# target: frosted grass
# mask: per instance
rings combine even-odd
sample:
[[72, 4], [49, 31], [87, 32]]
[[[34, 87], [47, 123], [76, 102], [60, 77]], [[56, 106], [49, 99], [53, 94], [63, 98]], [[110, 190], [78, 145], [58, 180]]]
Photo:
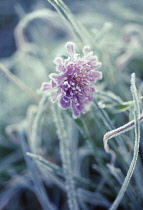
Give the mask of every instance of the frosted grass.
[[[15, 55], [3, 62], [5, 66], [12, 70], [16, 68], [16, 73], [22, 70], [21, 80], [0, 64], [1, 72], [23, 92], [27, 94], [27, 98], [21, 102], [22, 115], [21, 118], [24, 119], [25, 110], [28, 108], [27, 116], [25, 122], [27, 127], [20, 131], [20, 138], [17, 139], [14, 134], [17, 129], [17, 125], [7, 125], [6, 132], [13, 143], [6, 146], [5, 150], [13, 148], [11, 144], [15, 143], [18, 147], [9, 155], [3, 157], [1, 162], [2, 164], [1, 170], [2, 178], [0, 178], [2, 190], [7, 176], [11, 176], [12, 181], [14, 176], [18, 177], [18, 173], [22, 179], [23, 170], [27, 175], [29, 170], [32, 174], [32, 178], [35, 188], [30, 185], [28, 189], [33, 190], [41, 204], [43, 209], [54, 208], [69, 209], [79, 209], [88, 210], [99, 206], [107, 208], [116, 209], [120, 204], [123, 209], [141, 209], [141, 204], [143, 193], [141, 187], [142, 180], [138, 178], [138, 173], [142, 178], [142, 161], [139, 162], [137, 170], [134, 169], [136, 162], [139, 144], [139, 125], [143, 118], [143, 114], [140, 115], [138, 106], [142, 99], [142, 83], [141, 78], [137, 77], [140, 88], [140, 95], [138, 98], [135, 83], [135, 76], [132, 74], [132, 83], [131, 85], [133, 100], [128, 97], [130, 92], [129, 85], [130, 70], [127, 66], [131, 60], [137, 56], [137, 49], [129, 56], [129, 51], [133, 48], [138, 46], [135, 42], [130, 45], [130, 39], [134, 41], [138, 42], [137, 37], [123, 37], [129, 39], [128, 47], [124, 42], [121, 37], [113, 37], [115, 26], [112, 22], [98, 26], [101, 30], [96, 30], [96, 23], [94, 26], [96, 33], [85, 28], [71, 12], [62, 0], [47, 0], [53, 5], [57, 12], [54, 12], [48, 9], [41, 9], [27, 14], [20, 21], [16, 28], [15, 33], [16, 42], [18, 50]], [[97, 50], [98, 55], [103, 64], [103, 69], [104, 81], [98, 86], [99, 90], [95, 96], [95, 100], [93, 104], [86, 114], [75, 120], [72, 117], [70, 112], [62, 110], [58, 107], [54, 108], [54, 121], [56, 125], [57, 135], [55, 135], [55, 127], [50, 128], [46, 125], [51, 121], [51, 113], [48, 112], [54, 105], [45, 97], [39, 102], [40, 97], [36, 95], [36, 91], [31, 89], [25, 82], [26, 77], [31, 77], [32, 82], [34, 79], [38, 89], [40, 79], [36, 73], [37, 68], [40, 76], [44, 73], [35, 62], [38, 59], [46, 73], [54, 71], [53, 66], [48, 63], [56, 53], [66, 58], [60, 46], [64, 44], [59, 41], [56, 47], [50, 49], [50, 45], [54, 39], [49, 43], [42, 39], [42, 30], [39, 38], [37, 35], [36, 21], [33, 21], [39, 19], [49, 22], [55, 17], [58, 24], [66, 30], [71, 35], [65, 38], [73, 41], [82, 49], [83, 45], [87, 44], [91, 46], [93, 50]], [[10, 111], [6, 112], [3, 105], [2, 112], [3, 116], [7, 116], [5, 122], [9, 124], [9, 119], [17, 121], [19, 104], [15, 100], [19, 98], [17, 94], [13, 95], [15, 105], [15, 109], [12, 109], [12, 104], [5, 101], [6, 106], [9, 106]], [[129, 137], [124, 133], [130, 130], [135, 127], [135, 138], [134, 163], [131, 165], [124, 182], [124, 175], [131, 159], [132, 147], [132, 132]], [[20, 173], [17, 170], [15, 166], [16, 160], [20, 162], [22, 154], [19, 155], [19, 139], [21, 138], [24, 157], [26, 161], [28, 170], [24, 166]], [[14, 189], [18, 189], [21, 183], [17, 183], [17, 188], [12, 187], [12, 190], [8, 190], [9, 185], [3, 192], [2, 201], [0, 207], [9, 205], [9, 201], [5, 200], [7, 195], [9, 200], [14, 192]], [[33, 58], [29, 59], [34, 75], [29, 72], [28, 63], [23, 71], [21, 62], [26, 63], [25, 55], [32, 54]], [[134, 111], [134, 120], [125, 123], [130, 111]], [[3, 137], [0, 143], [0, 152], [4, 150], [3, 147], [8, 138]], [[2, 75], [1, 84], [5, 94], [7, 93], [7, 80], [4, 84]], [[58, 200], [66, 202], [65, 193], [67, 193], [68, 203], [60, 206]], [[98, 8], [94, 13], [93, 17], [98, 23]], [[128, 185], [133, 172], [135, 184]], [[29, 42], [26, 33], [27, 29], [33, 39]], [[37, 104], [31, 107], [28, 101], [29, 98]], [[60, 147], [61, 163], [60, 160], [57, 141], [57, 136], [59, 141]], [[55, 203], [53, 204], [47, 195], [49, 188], [51, 193], [50, 196]], [[108, 140], [115, 137], [115, 141], [111, 141], [111, 149], [108, 145]], [[105, 133], [104, 140], [105, 152], [102, 143], [102, 138]], [[28, 27], [33, 22], [34, 31]], [[116, 200], [111, 207], [111, 198]], [[111, 154], [111, 162], [108, 164], [110, 156], [106, 152]], [[127, 196], [122, 200], [125, 190]], [[123, 36], [131, 35], [131, 34], [124, 33], [123, 29]], [[19, 57], [20, 53], [23, 53], [20, 62]], [[23, 181], [22, 184], [26, 186], [28, 182]], [[59, 21], [57, 11], [62, 19]], [[135, 28], [132, 25], [132, 36]], [[140, 153], [138, 158], [142, 159], [142, 154]], [[118, 168], [114, 167], [117, 160]], [[98, 1], [97, 8], [101, 5]], [[140, 75], [139, 69], [136, 75]], [[17, 209], [21, 207], [16, 204]], [[9, 113], [13, 114], [9, 118]], [[22, 191], [24, 186], [20, 186]], [[119, 128], [118, 125], [124, 125]], [[123, 159], [126, 154], [126, 160]], [[119, 192], [120, 184], [122, 186]], [[77, 132], [75, 136], [73, 132]], [[49, 153], [49, 146], [51, 149]]]
[[[70, 210], [74, 210], [73, 209], [77, 210], [79, 209], [78, 205], [76, 192], [75, 185], [73, 177], [72, 165], [71, 158], [71, 154], [69, 146], [69, 139], [68, 135], [66, 131], [67, 128], [66, 127], [67, 124], [65, 126], [64, 121], [61, 112], [57, 107], [53, 105], [53, 115], [55, 123], [57, 129], [57, 133], [60, 141], [60, 152], [64, 174], [66, 186], [68, 199], [68, 202]], [[67, 118], [66, 120], [68, 120]], [[67, 123], [69, 122], [65, 122]]]
[[[131, 79], [131, 90], [134, 102], [134, 116], [135, 120], [133, 122], [129, 123], [130, 124], [121, 128], [123, 129], [116, 130], [116, 134], [114, 130], [114, 133], [112, 137], [119, 133], [121, 134], [127, 130], [129, 130], [129, 125], [132, 129], [133, 126], [135, 126], [135, 136], [134, 153], [133, 158], [126, 176], [122, 186], [115, 200], [110, 208], [110, 210], [116, 210], [119, 205], [126, 191], [131, 178], [135, 168], [138, 156], [139, 149], [140, 137], [140, 111], [139, 102], [137, 94], [137, 92], [135, 84], [135, 74], [132, 74]], [[112, 155], [113, 155], [112, 150], [108, 147], [107, 142], [107, 140], [110, 136], [108, 132], [108, 137], [105, 135], [104, 140], [104, 146], [106, 151]]]
[[0, 71], [2, 71], [10, 80], [11, 81], [19, 88], [23, 91], [29, 96], [33, 99], [35, 100], [33, 101], [38, 101], [38, 97], [36, 96], [35, 92], [31, 90], [31, 89], [26, 86], [26, 84], [17, 77], [10, 71], [1, 63], [0, 64]]
[[[53, 164], [46, 159], [45, 159], [41, 156], [40, 155], [36, 155], [32, 153], [27, 152], [26, 154], [34, 159], [39, 163], [46, 169], [54, 174], [55, 174], [60, 177], [64, 178], [64, 172], [62, 168], [54, 164]], [[95, 183], [83, 177], [73, 176], [75, 183], [76, 183], [87, 186], [87, 187], [96, 188], [96, 187]]]
[[31, 150], [30, 149], [27, 142], [25, 135], [25, 129], [23, 126], [23, 129], [19, 130], [19, 137], [21, 141], [23, 153], [24, 153], [24, 156], [27, 166], [29, 169], [31, 173], [32, 177], [35, 187], [35, 193], [36, 193], [39, 200], [43, 209], [43, 210], [47, 210], [47, 207], [50, 210], [56, 210], [56, 208], [55, 206], [50, 203], [52, 202], [50, 202], [47, 194], [42, 180], [37, 169], [37, 167], [30, 157], [27, 156], [26, 153]]
[[75, 36], [75, 37], [80, 45], [92, 43], [92, 39], [93, 40], [91, 35], [84, 27], [79, 21], [71, 12], [67, 6], [66, 6], [62, 0], [47, 0], [57, 11], [59, 14], [65, 21], [70, 30]]
[[36, 19], [43, 19], [49, 21], [49, 20], [51, 21], [56, 17], [58, 16], [52, 11], [47, 8], [48, 9], [40, 9], [36, 11], [32, 12], [29, 14], [25, 15], [25, 17], [20, 20], [15, 29], [15, 35], [16, 43], [18, 50], [20, 50], [26, 47], [27, 44], [30, 44], [27, 39], [25, 33], [25, 31], [24, 31], [26, 27], [27, 27], [29, 23]]
[[37, 149], [40, 147], [40, 143], [41, 137], [40, 138], [39, 133], [38, 131], [40, 126], [39, 123], [40, 120], [44, 110], [44, 108], [48, 103], [48, 97], [46, 94], [41, 100], [39, 103], [38, 110], [34, 119], [31, 132], [31, 137], [30, 135], [31, 141], [31, 149], [33, 153], [37, 153]]

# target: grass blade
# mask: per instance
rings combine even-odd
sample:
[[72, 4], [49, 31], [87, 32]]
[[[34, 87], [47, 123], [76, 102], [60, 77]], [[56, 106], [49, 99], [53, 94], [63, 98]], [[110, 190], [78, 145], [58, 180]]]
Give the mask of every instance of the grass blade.
[[137, 92], [135, 84], [135, 74], [134, 72], [131, 76], [131, 90], [134, 102], [134, 109], [135, 127], [135, 136], [134, 153], [133, 158], [128, 171], [122, 186], [115, 200], [110, 208], [110, 210], [114, 210], [117, 209], [126, 191], [131, 178], [135, 168], [138, 156], [139, 149], [140, 137], [140, 120], [139, 122], [140, 115], [140, 111], [139, 102], [137, 94]]

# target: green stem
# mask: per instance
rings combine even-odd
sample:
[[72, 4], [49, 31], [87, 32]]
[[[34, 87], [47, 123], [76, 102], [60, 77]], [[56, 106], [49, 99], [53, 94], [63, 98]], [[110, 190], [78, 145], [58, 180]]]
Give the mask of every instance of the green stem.
[[66, 128], [64, 124], [60, 110], [53, 106], [53, 113], [56, 126], [57, 130], [57, 132], [60, 142], [60, 152], [64, 174], [66, 186], [68, 199], [68, 202], [70, 210], [77, 210], [79, 209], [77, 201], [76, 191], [74, 183], [74, 178], [72, 172], [72, 167], [70, 150], [69, 148], [68, 135], [66, 131]]

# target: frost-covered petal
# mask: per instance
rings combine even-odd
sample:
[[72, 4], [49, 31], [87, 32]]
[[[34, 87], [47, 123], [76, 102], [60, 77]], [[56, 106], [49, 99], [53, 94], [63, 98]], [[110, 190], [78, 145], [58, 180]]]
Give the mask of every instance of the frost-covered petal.
[[41, 90], [42, 91], [51, 91], [52, 89], [51, 84], [49, 83], [42, 83]]
[[102, 65], [102, 63], [97, 61], [96, 61], [94, 65], [96, 69], [101, 67]]
[[83, 52], [85, 56], [88, 52], [89, 54], [90, 47], [88, 46], [84, 46], [83, 51]]
[[69, 108], [70, 104], [70, 100], [65, 96], [62, 96], [60, 100], [60, 104], [62, 108], [66, 109]]
[[57, 87], [57, 83], [52, 80], [52, 85], [51, 83], [52, 87], [52, 88], [56, 88]]
[[[91, 51], [87, 53], [84, 57], [85, 60], [91, 60], [93, 57], [93, 51]], [[96, 57], [95, 55], [94, 57]]]
[[53, 62], [56, 64], [56, 70], [58, 71], [62, 71], [63, 69], [63, 61], [61, 57], [56, 57]]
[[72, 74], [74, 69], [73, 68], [72, 64], [70, 64], [66, 67], [65, 76], [70, 75]]
[[100, 80], [102, 77], [102, 72], [97, 71], [95, 72], [91, 71], [93, 72], [90, 72], [89, 79], [88, 77], [89, 81], [94, 82], [97, 80]]
[[68, 54], [72, 57], [74, 56], [75, 52], [75, 44], [72, 42], [67, 42], [65, 46], [66, 49]]
[[61, 94], [61, 91], [59, 89], [56, 94], [56, 96], [55, 94], [53, 98], [51, 98], [51, 100], [54, 104], [55, 102], [60, 94]]
[[64, 75], [52, 74], [54, 73], [50, 74], [49, 76], [57, 85], [61, 84], [64, 80], [65, 76]]
[[78, 118], [80, 115], [80, 111], [77, 107], [74, 101], [72, 101], [72, 108], [73, 114], [73, 118]]
[[64, 64], [65, 68], [66, 70], [66, 68], [71, 62], [71, 58], [69, 56], [66, 60], [65, 58]]
[[102, 80], [102, 72], [98, 71], [96, 71], [95, 73], [94, 71], [94, 76], [95, 78], [100, 80], [101, 78]]
[[83, 103], [79, 103], [79, 105], [77, 107], [80, 112], [82, 112], [84, 110], [84, 106]]
[[93, 101], [93, 97], [89, 95], [88, 97], [88, 101], [91, 101], [89, 102]]

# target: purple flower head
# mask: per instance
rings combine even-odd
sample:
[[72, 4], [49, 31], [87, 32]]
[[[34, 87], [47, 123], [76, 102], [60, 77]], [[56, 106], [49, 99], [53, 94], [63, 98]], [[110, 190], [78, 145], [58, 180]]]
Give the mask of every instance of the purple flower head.
[[73, 117], [76, 118], [80, 116], [80, 113], [84, 111], [86, 105], [89, 105], [93, 100], [93, 96], [95, 92], [95, 90], [94, 83], [98, 80], [102, 78], [102, 73], [94, 70], [100, 67], [101, 67], [101, 63], [100, 63], [95, 55], [93, 55], [93, 51], [90, 51], [89, 47], [85, 46], [83, 49], [83, 57], [79, 57], [81, 56], [75, 52], [75, 44], [71, 42], [67, 42], [65, 46], [68, 54], [68, 58], [64, 60], [60, 57], [58, 57], [53, 61], [56, 65], [56, 69], [58, 72], [58, 74], [50, 74], [49, 76], [51, 80], [50, 83], [43, 83], [41, 89], [41, 91], [48, 92], [55, 90], [56, 92], [55, 96], [51, 99], [54, 103], [57, 98], [59, 98], [59, 103], [62, 108], [66, 109], [70, 107], [71, 107], [73, 113]]

